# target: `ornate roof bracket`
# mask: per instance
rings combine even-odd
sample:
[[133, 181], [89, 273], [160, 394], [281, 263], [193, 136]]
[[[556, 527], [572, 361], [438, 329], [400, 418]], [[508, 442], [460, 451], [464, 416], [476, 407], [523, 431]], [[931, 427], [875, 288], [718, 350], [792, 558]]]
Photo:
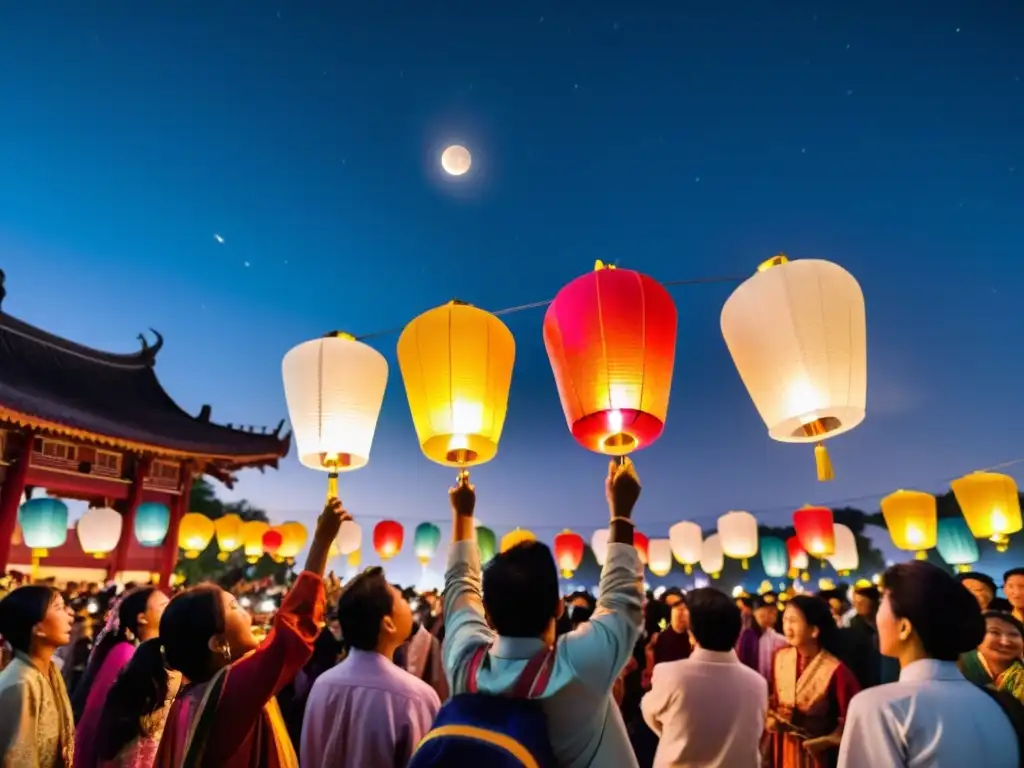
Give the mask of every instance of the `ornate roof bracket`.
[[150, 332], [156, 337], [156, 341], [154, 345], [150, 346], [144, 334], [140, 333], [137, 337], [141, 344], [140, 356], [144, 358], [146, 362], [149, 366], [153, 366], [155, 362], [156, 356], [161, 349], [164, 343], [164, 339], [162, 335], [154, 329], [150, 328]]

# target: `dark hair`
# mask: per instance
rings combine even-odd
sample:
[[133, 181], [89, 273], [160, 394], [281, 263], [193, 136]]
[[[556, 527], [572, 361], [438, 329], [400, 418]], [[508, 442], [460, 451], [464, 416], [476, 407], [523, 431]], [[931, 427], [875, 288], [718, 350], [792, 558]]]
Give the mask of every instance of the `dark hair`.
[[822, 649], [838, 657], [842, 656], [840, 635], [829, 605], [826, 600], [818, 596], [800, 595], [795, 595], [788, 600], [786, 608], [794, 607], [801, 613], [809, 626], [817, 628], [819, 632], [817, 642]]
[[216, 671], [209, 646], [209, 639], [225, 630], [225, 619], [221, 588], [212, 584], [203, 584], [180, 593], [172, 598], [165, 609], [160, 622], [160, 637], [142, 642], [118, 677], [108, 694], [101, 717], [99, 750], [103, 759], [112, 759], [131, 740], [145, 734], [143, 720], [164, 705], [168, 692], [167, 669], [177, 670], [193, 684], [208, 681]]
[[870, 600], [874, 602], [876, 609], [880, 603], [881, 597], [880, 590], [874, 585], [859, 587], [854, 590], [855, 594]]
[[1011, 576], [1024, 576], [1024, 567], [1015, 567], [1005, 572], [1003, 578], [1004, 586]]
[[753, 609], [754, 605], [754, 598], [748, 595], [744, 594], [735, 598], [736, 602], [741, 603], [748, 609]]
[[493, 557], [483, 572], [483, 603], [492, 626], [499, 636], [536, 638], [543, 634], [557, 614], [560, 598], [558, 576], [551, 550], [541, 542], [527, 540]]
[[1014, 627], [1024, 639], [1024, 624], [1009, 612], [996, 610], [987, 610], [982, 613], [983, 620], [993, 619], [1001, 621]]
[[367, 651], [373, 650], [377, 647], [381, 625], [384, 618], [391, 615], [394, 609], [394, 597], [383, 570], [379, 567], [370, 567], [348, 582], [338, 601], [337, 613], [344, 643], [346, 647]]
[[742, 628], [741, 612], [733, 599], [714, 588], [699, 588], [688, 592], [688, 604], [690, 619], [690, 630], [699, 646], [704, 650], [724, 652], [732, 650], [736, 644]]
[[[955, 577], [957, 582], [963, 584], [965, 580], [970, 580], [978, 582], [982, 584], [990, 590], [994, 596], [997, 591], [997, 586], [995, 582], [991, 577], [984, 573], [978, 572], [965, 572], [959, 574]], [[1008, 572], [1007, 577], [1012, 573]]]
[[985, 636], [985, 623], [976, 599], [966, 588], [943, 569], [926, 561], [914, 561], [895, 565], [886, 570], [883, 576], [884, 590], [894, 617], [909, 620], [928, 657], [942, 661], [956, 661], [961, 654], [977, 647]]
[[0, 600], [0, 636], [16, 651], [29, 654], [33, 629], [36, 625], [43, 621], [53, 602], [59, 593], [53, 586], [37, 585], [29, 585], [16, 588]]
[[156, 587], [145, 587], [124, 594], [118, 606], [118, 623], [117, 632], [107, 632], [93, 650], [84, 672], [71, 697], [72, 710], [75, 723], [78, 724], [84, 711], [93, 682], [112, 648], [119, 643], [129, 642], [134, 643], [139, 636], [138, 617], [146, 612], [149, 599]]

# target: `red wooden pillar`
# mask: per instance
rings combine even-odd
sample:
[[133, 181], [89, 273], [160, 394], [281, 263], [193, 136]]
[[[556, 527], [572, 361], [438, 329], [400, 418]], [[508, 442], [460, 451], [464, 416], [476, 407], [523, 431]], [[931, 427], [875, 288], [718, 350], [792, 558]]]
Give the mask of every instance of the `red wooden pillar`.
[[171, 577], [178, 558], [179, 547], [178, 543], [180, 523], [182, 518], [188, 511], [192, 482], [192, 467], [190, 463], [183, 463], [182, 468], [182, 488], [180, 496], [171, 511], [171, 518], [167, 536], [164, 542], [163, 549], [159, 585], [164, 592], [169, 594], [171, 589]]
[[108, 579], [113, 580], [117, 575], [125, 570], [128, 552], [134, 532], [134, 523], [137, 509], [142, 501], [144, 488], [144, 481], [148, 474], [151, 463], [151, 458], [147, 456], [139, 456], [136, 461], [134, 480], [124, 507], [121, 511], [123, 520], [121, 536], [113, 559], [108, 567]]
[[25, 488], [31, 457], [34, 434], [29, 431], [24, 434], [24, 442], [21, 454], [9, 465], [0, 493], [0, 576], [6, 572], [11, 543], [14, 534], [21, 497]]

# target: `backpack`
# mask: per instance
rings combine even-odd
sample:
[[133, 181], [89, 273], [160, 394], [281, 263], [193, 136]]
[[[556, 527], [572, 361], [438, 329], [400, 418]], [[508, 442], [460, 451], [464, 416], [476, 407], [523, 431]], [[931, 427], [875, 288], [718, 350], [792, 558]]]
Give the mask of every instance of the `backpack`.
[[550, 744], [546, 719], [537, 699], [544, 693], [550, 678], [555, 656], [553, 648], [545, 649], [530, 660], [510, 691], [502, 695], [479, 694], [477, 687], [477, 674], [489, 647], [483, 646], [475, 651], [467, 671], [467, 692], [454, 697], [441, 708], [431, 730], [421, 741], [408, 764], [408, 768], [439, 768], [451, 766], [486, 766], [490, 768], [556, 768], [557, 764]]

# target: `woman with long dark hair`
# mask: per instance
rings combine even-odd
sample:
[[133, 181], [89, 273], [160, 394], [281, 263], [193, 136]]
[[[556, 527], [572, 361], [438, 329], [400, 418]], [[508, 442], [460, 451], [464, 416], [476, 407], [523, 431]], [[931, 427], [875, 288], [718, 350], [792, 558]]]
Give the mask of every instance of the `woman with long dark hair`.
[[118, 675], [134, 654], [138, 645], [158, 635], [160, 619], [169, 599], [155, 587], [149, 586], [126, 592], [110, 612], [110, 621], [96, 643], [82, 679], [70, 699], [77, 723], [76, 740], [76, 768], [97, 768], [99, 760], [96, 750], [100, 732], [100, 721], [104, 703]]
[[142, 739], [152, 739], [152, 718], [161, 714], [173, 685], [167, 670], [179, 671], [187, 683], [170, 704], [154, 763], [162, 768], [246, 768], [257, 765], [269, 768], [297, 768], [298, 762], [275, 696], [309, 660], [323, 621], [325, 600], [323, 577], [330, 546], [347, 514], [337, 499], [331, 499], [320, 515], [304, 570], [298, 577], [275, 616], [272, 631], [261, 645], [253, 638], [251, 617], [232, 595], [215, 585], [199, 585], [173, 597], [160, 620], [160, 636], [141, 645], [111, 690], [101, 720], [100, 758], [113, 760]]
[[74, 721], [63, 679], [52, 659], [55, 650], [69, 643], [73, 618], [60, 593], [50, 586], [30, 585], [15, 589], [0, 601], [0, 636], [13, 650], [13, 658], [0, 674], [0, 758], [5, 766], [31, 766], [35, 768], [71, 768], [74, 756]]
[[827, 768], [836, 764], [846, 714], [850, 701], [860, 688], [852, 672], [840, 659], [840, 635], [829, 605], [819, 597], [797, 595], [788, 600], [783, 619], [784, 634], [790, 646], [777, 651], [774, 658], [768, 727], [770, 734], [770, 751], [774, 768]]

